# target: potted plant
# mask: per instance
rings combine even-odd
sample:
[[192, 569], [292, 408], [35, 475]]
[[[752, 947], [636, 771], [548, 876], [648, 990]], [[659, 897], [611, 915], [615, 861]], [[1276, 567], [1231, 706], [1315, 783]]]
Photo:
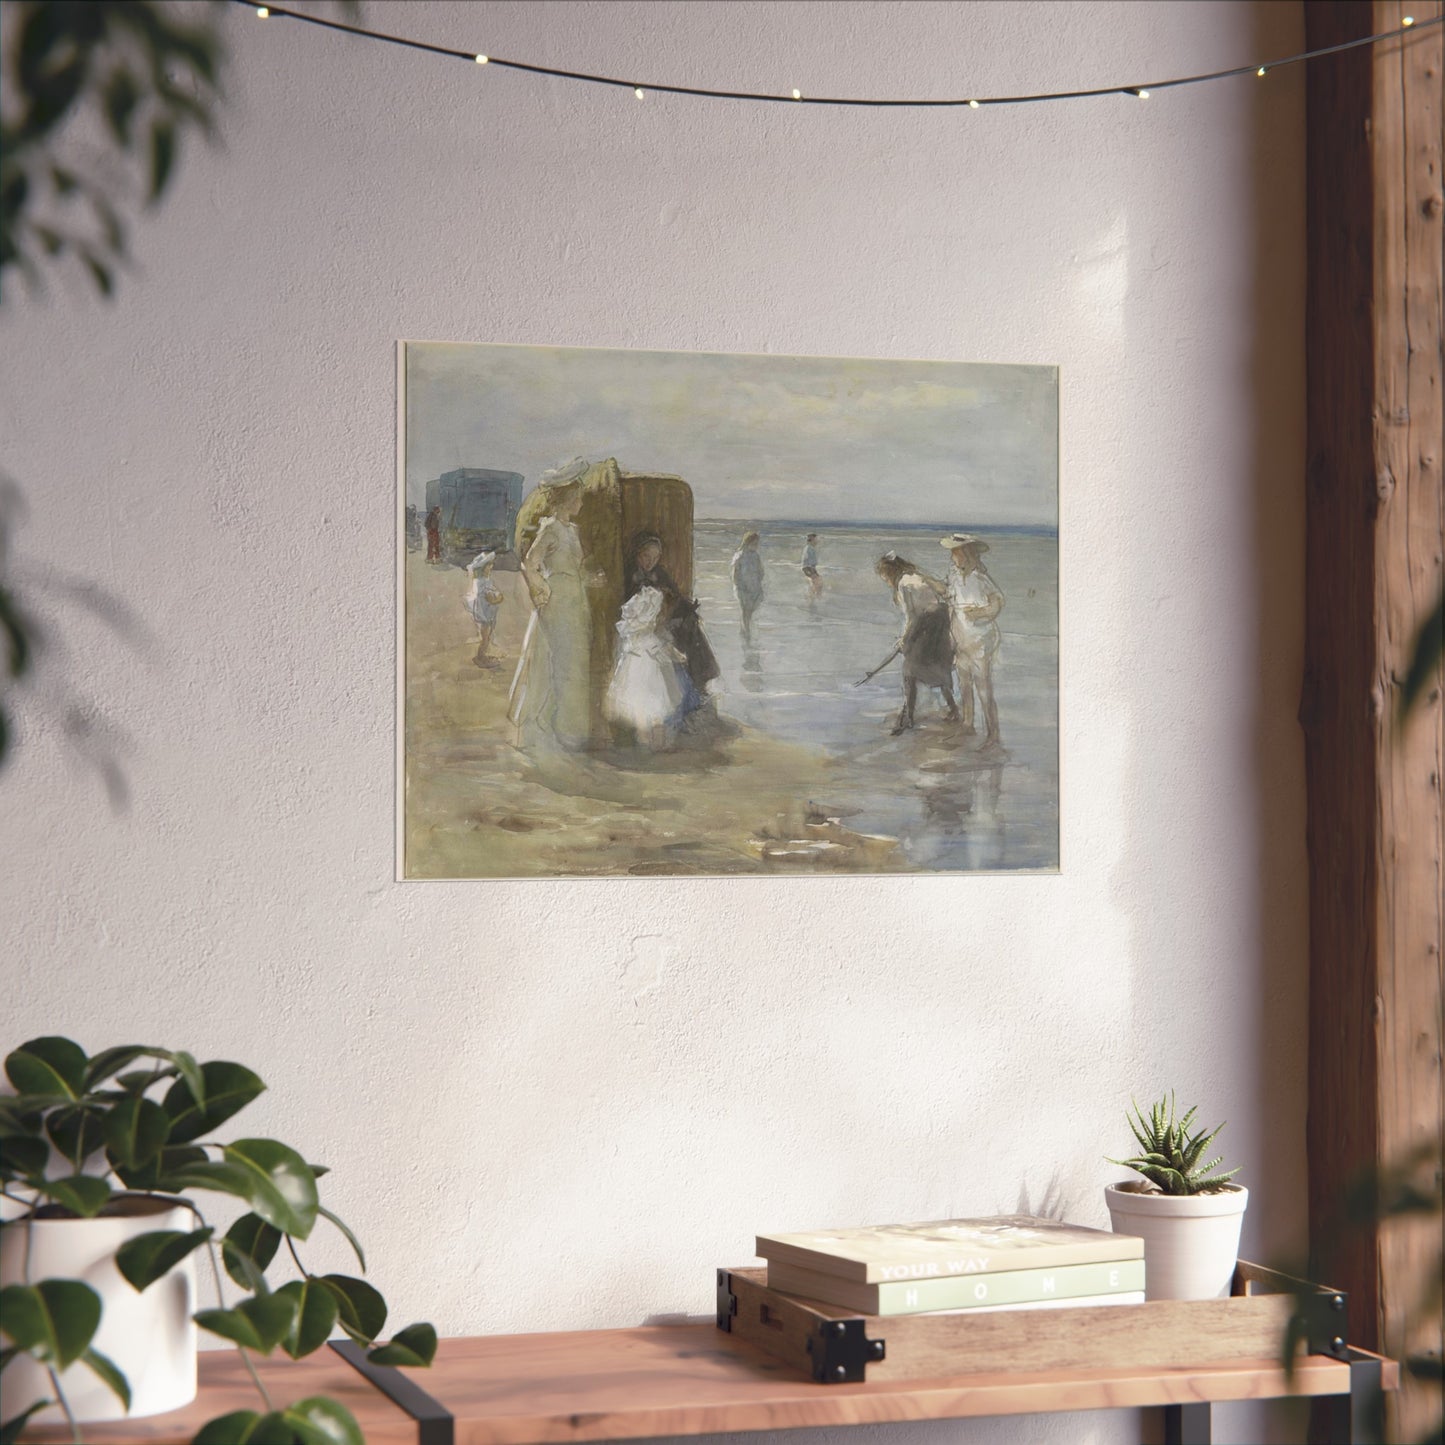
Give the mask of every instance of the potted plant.
[[1106, 1198], [1114, 1231], [1143, 1237], [1145, 1244], [1146, 1299], [1215, 1299], [1229, 1294], [1237, 1258], [1242, 1219], [1248, 1201], [1248, 1189], [1231, 1182], [1238, 1169], [1218, 1173], [1223, 1158], [1204, 1159], [1207, 1151], [1224, 1126], [1207, 1133], [1191, 1128], [1198, 1108], [1192, 1106], [1182, 1118], [1177, 1118], [1173, 1093], [1153, 1106], [1147, 1119], [1135, 1101], [1129, 1123], [1141, 1152], [1131, 1158], [1108, 1160], [1135, 1170], [1143, 1179], [1107, 1186]]
[[[295, 1359], [314, 1352], [337, 1328], [369, 1349], [372, 1362], [394, 1365], [429, 1365], [437, 1340], [430, 1324], [414, 1324], [373, 1349], [388, 1314], [384, 1297], [361, 1277], [311, 1273], [298, 1250], [322, 1218], [341, 1232], [365, 1274], [364, 1252], [349, 1228], [320, 1202], [317, 1180], [327, 1171], [283, 1143], [266, 1137], [216, 1141], [213, 1131], [255, 1099], [266, 1087], [251, 1070], [229, 1060], [198, 1063], [190, 1053], [129, 1044], [89, 1056], [76, 1042], [54, 1036], [31, 1040], [7, 1056], [4, 1070], [16, 1094], [0, 1096], [0, 1186], [6, 1210], [0, 1233], [0, 1440], [14, 1440], [28, 1419], [66, 1418], [77, 1440], [82, 1421], [156, 1413], [186, 1404], [196, 1394], [196, 1326], [234, 1342], [255, 1381], [263, 1409], [236, 1411], [208, 1423], [194, 1438], [201, 1445], [241, 1445], [253, 1439], [311, 1445], [364, 1445], [356, 1420], [338, 1402], [319, 1396], [284, 1405], [267, 1397], [249, 1357], [280, 1349]], [[231, 1194], [246, 1203], [248, 1210], [218, 1239], [195, 1197], [211, 1193]], [[199, 1253], [208, 1257], [217, 1307], [195, 1310], [194, 1264]], [[273, 1289], [265, 1273], [283, 1245], [299, 1276]], [[222, 1270], [241, 1295], [228, 1305], [223, 1293]]]

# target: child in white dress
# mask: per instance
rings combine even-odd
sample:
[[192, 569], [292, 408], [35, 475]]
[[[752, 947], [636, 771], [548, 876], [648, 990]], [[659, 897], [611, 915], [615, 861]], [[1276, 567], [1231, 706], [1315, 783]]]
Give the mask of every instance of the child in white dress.
[[620, 642], [615, 668], [603, 702], [603, 713], [611, 721], [633, 729], [640, 745], [660, 749], [668, 747], [670, 723], [675, 719], [684, 695], [679, 676], [682, 657], [657, 628], [665, 598], [657, 588], [644, 587], [624, 603], [617, 626]]
[[487, 654], [503, 595], [491, 575], [496, 553], [485, 551], [473, 558], [466, 568], [470, 582], [463, 601], [477, 628], [478, 644], [473, 661], [478, 667], [495, 668], [500, 664]]

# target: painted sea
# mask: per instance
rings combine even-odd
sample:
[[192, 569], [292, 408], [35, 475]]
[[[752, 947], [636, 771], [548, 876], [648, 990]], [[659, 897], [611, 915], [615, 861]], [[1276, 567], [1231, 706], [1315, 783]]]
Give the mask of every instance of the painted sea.
[[[1003, 638], [993, 671], [1005, 755], [982, 759], [943, 718], [943, 704], [933, 689], [921, 692], [916, 732], [889, 736], [902, 699], [898, 661], [861, 687], [856, 683], [889, 653], [899, 633], [899, 616], [873, 564], [890, 549], [943, 578], [950, 560], [938, 543], [946, 528], [760, 523], [766, 591], [752, 627], [753, 648], [745, 648], [728, 569], [744, 525], [731, 521], [701, 521], [695, 525], [694, 589], [723, 676], [714, 684], [720, 713], [774, 736], [828, 754], [834, 796], [815, 801], [847, 813], [850, 828], [899, 837], [911, 869], [1001, 871], [1055, 869], [1059, 864], [1057, 540], [1053, 533], [988, 530], [985, 564], [1007, 600], [998, 621]], [[799, 563], [808, 531], [817, 531], [822, 597], [812, 600]]]

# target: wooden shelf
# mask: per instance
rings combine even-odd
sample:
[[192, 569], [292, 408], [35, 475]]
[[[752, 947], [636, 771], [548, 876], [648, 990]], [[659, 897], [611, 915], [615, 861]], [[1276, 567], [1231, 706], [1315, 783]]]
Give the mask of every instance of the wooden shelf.
[[[329, 1351], [300, 1362], [265, 1360], [259, 1366], [278, 1405], [319, 1392], [337, 1396], [357, 1415], [370, 1445], [419, 1445], [450, 1437], [456, 1445], [527, 1445], [531, 1442], [587, 1441], [1148, 1406], [1205, 1406], [1209, 1403], [1299, 1395], [1349, 1395], [1351, 1365], [1322, 1357], [1307, 1357], [1288, 1387], [1276, 1360], [1248, 1359], [1197, 1367], [1057, 1369], [1046, 1372], [955, 1374], [937, 1378], [830, 1385], [816, 1384], [772, 1357], [708, 1323], [644, 1328], [450, 1339], [441, 1343], [434, 1368], [404, 1373], [455, 1416], [452, 1435], [428, 1433]], [[202, 1421], [237, 1408], [256, 1408], [255, 1394], [233, 1351], [201, 1357], [202, 1395], [187, 1409], [143, 1420], [86, 1427], [86, 1439], [99, 1445], [183, 1445]], [[26, 1440], [57, 1442], [68, 1439], [64, 1429], [27, 1431]], [[1389, 1390], [1398, 1385], [1398, 1367], [1381, 1360], [1382, 1384]]]

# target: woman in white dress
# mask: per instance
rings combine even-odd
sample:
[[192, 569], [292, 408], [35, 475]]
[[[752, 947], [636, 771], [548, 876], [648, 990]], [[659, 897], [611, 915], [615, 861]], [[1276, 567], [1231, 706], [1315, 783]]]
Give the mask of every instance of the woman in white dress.
[[992, 681], [992, 663], [1000, 646], [1000, 631], [996, 620], [1005, 602], [1002, 593], [981, 562], [981, 555], [988, 550], [988, 544], [972, 534], [956, 533], [940, 541], [953, 558], [947, 585], [955, 659], [961, 687], [962, 718], [965, 733], [974, 733], [974, 695], [976, 690], [983, 711], [986, 734], [984, 748], [995, 749], [1001, 746], [998, 712]]
[[553, 746], [577, 751], [588, 746], [590, 731], [590, 609], [582, 545], [574, 520], [582, 504], [582, 478], [589, 465], [581, 458], [544, 474], [540, 481], [550, 504], [550, 515], [543, 520], [519, 567], [534, 609], [510, 694], [509, 714], [518, 747], [528, 751]]
[[676, 719], [685, 695], [681, 679], [684, 657], [658, 629], [665, 600], [662, 591], [646, 585], [625, 602], [617, 625], [619, 652], [603, 705], [605, 717], [634, 731], [638, 744], [661, 750], [669, 744], [669, 725]]

